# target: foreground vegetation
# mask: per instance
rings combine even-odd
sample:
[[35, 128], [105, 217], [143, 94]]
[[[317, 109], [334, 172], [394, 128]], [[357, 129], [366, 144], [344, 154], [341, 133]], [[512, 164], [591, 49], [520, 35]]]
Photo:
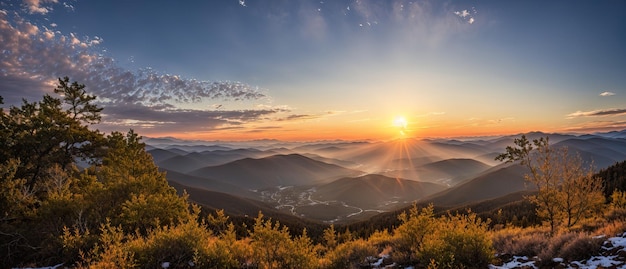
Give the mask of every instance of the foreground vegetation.
[[[530, 200], [543, 223], [522, 228], [510, 218], [506, 207], [493, 214], [491, 219], [485, 219], [470, 211], [463, 211], [439, 214], [432, 205], [414, 206], [398, 214], [393, 223], [365, 234], [330, 225], [318, 236], [310, 236], [305, 228], [296, 234], [287, 226], [260, 214], [246, 225], [233, 221], [222, 210], [203, 215], [199, 207], [189, 202], [186, 195], [179, 196], [156, 166], [145, 149], [140, 136], [133, 132], [106, 135], [89, 127], [99, 121], [101, 109], [93, 104], [94, 97], [87, 94], [83, 86], [64, 77], [55, 90], [62, 97], [56, 98], [47, 95], [40, 101], [1, 111], [0, 148], [0, 254], [2, 267], [48, 265], [62, 263], [67, 266], [81, 268], [236, 268], [340, 268], [371, 267], [378, 265], [413, 266], [419, 268], [482, 268], [510, 255], [538, 256], [548, 267], [553, 256], [576, 261], [599, 251], [601, 242], [595, 235], [613, 235], [626, 231], [626, 206], [624, 162], [594, 175], [582, 170], [572, 177], [572, 186], [564, 185], [554, 178], [550, 185], [539, 185], [539, 193]], [[547, 205], [541, 202], [542, 190], [559, 195], [570, 193], [595, 195], [584, 207], [570, 208], [551, 199]], [[585, 192], [574, 192], [577, 181], [593, 184], [604, 182], [604, 195], [598, 195], [598, 185]], [[544, 167], [531, 176], [540, 180], [558, 170], [556, 162]], [[514, 161], [529, 157], [512, 148], [502, 158]], [[515, 142], [529, 153], [533, 152], [528, 141], [521, 139]], [[579, 166], [564, 153], [555, 159]], [[536, 145], [545, 152], [549, 150], [547, 142], [537, 141]], [[568, 193], [561, 186], [570, 186]], [[536, 159], [526, 159], [527, 165]]]

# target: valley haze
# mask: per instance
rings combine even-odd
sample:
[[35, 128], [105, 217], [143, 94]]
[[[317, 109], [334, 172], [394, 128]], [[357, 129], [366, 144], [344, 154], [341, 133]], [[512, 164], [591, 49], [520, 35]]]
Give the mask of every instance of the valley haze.
[[[187, 189], [191, 200], [210, 208], [221, 209], [236, 215], [249, 215], [259, 211], [269, 211], [327, 223], [351, 223], [364, 220], [375, 215], [409, 206], [414, 203], [432, 203], [438, 206], [463, 206], [535, 190], [524, 182], [524, 174], [528, 172], [526, 168], [516, 164], [498, 162], [493, 159], [512, 143], [519, 135], [455, 139], [420, 139], [408, 138], [385, 141], [323, 141], [301, 142], [270, 140], [238, 141], [216, 141], [184, 140], [173, 138], [145, 138], [146, 148], [172, 185], [180, 191]], [[550, 144], [556, 147], [566, 147], [581, 156], [586, 165], [593, 165], [594, 169], [599, 170], [626, 159], [626, 130], [580, 135], [534, 132], [524, 134], [530, 139], [549, 137]]]

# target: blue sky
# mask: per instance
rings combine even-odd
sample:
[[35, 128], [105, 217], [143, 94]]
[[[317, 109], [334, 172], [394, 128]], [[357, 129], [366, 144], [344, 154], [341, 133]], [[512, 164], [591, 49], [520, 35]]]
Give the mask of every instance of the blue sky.
[[[78, 1], [26, 0], [0, 2], [0, 40], [3, 44], [0, 71], [0, 93], [8, 105], [15, 104], [23, 97], [36, 100], [53, 88], [55, 78], [65, 76], [85, 84], [105, 109], [100, 129], [108, 131], [134, 129], [143, 135], [211, 139], [388, 139], [399, 135], [420, 137], [506, 134], [538, 130], [550, 132], [588, 132], [626, 129], [626, 2], [622, 1], [318, 1]], [[398, 117], [406, 119], [406, 126], [393, 126]]]

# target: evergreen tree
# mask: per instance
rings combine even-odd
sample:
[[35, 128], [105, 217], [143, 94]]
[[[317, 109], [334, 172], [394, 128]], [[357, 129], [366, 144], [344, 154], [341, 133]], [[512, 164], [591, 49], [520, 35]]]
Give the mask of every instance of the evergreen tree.
[[8, 113], [2, 113], [2, 124], [4, 128], [0, 134], [2, 141], [0, 145], [0, 162], [5, 162], [10, 159], [19, 159], [21, 164], [16, 173], [16, 177], [26, 179], [28, 187], [33, 187], [38, 180], [45, 176], [45, 170], [54, 164], [58, 164], [64, 170], [78, 158], [92, 161], [97, 159], [102, 151], [98, 150], [103, 140], [103, 135], [98, 130], [89, 130], [89, 125], [99, 122], [102, 109], [93, 103], [95, 97], [87, 94], [84, 90], [84, 86], [76, 82], [69, 84], [69, 78], [59, 79], [60, 81], [54, 91], [61, 95], [63, 99], [55, 98], [47, 94], [38, 102], [29, 102], [24, 100], [20, 107], [10, 107]]
[[61, 95], [62, 99], [46, 94], [41, 101], [35, 102], [22, 101], [22, 106], [10, 106], [7, 112], [0, 107], [0, 187], [0, 211], [0, 255], [4, 264], [14, 266], [16, 261], [26, 261], [43, 257], [59, 257], [58, 236], [62, 233], [63, 227], [75, 225], [82, 195], [75, 185], [81, 182], [74, 162], [79, 159], [97, 160], [101, 153], [99, 148], [102, 144], [104, 136], [98, 130], [89, 130], [89, 125], [99, 122], [101, 109], [92, 102], [96, 98], [85, 93], [84, 86], [77, 83], [69, 84], [69, 77], [60, 80], [55, 92]]

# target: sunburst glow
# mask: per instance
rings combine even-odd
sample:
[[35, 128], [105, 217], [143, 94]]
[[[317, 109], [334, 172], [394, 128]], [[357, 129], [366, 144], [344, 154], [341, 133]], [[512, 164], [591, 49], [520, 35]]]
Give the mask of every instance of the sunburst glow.
[[408, 123], [405, 117], [401, 116], [396, 116], [393, 121], [393, 125], [398, 128], [402, 129], [406, 129]]

